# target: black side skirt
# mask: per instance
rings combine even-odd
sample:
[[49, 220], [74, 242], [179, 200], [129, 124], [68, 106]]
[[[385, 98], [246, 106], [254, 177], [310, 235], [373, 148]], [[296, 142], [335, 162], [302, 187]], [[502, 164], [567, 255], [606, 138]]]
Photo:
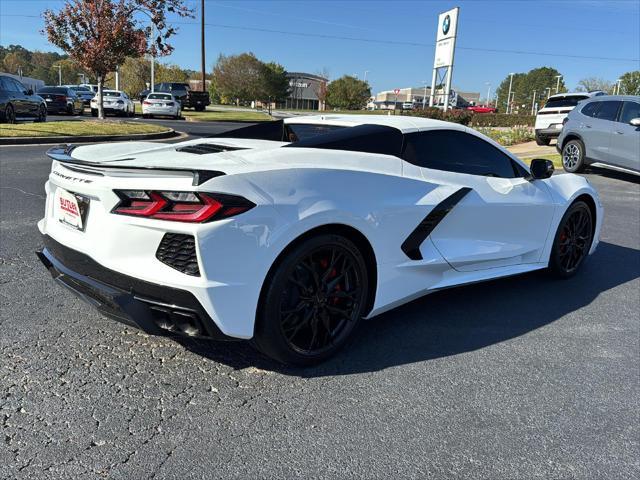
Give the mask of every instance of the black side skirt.
[[451, 195], [434, 207], [431, 211], [410, 234], [401, 245], [403, 252], [412, 260], [422, 260], [423, 258], [419, 248], [420, 246], [444, 218], [472, 189], [467, 187], [463, 187]]

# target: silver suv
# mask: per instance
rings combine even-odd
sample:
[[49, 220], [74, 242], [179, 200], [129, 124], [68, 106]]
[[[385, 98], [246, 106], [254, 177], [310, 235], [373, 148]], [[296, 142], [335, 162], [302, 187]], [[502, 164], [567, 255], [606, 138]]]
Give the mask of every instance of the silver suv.
[[557, 142], [556, 148], [562, 155], [563, 166], [566, 171], [573, 173], [582, 171], [586, 165], [605, 167], [640, 174], [640, 96], [604, 96], [594, 97], [580, 103], [568, 114]]

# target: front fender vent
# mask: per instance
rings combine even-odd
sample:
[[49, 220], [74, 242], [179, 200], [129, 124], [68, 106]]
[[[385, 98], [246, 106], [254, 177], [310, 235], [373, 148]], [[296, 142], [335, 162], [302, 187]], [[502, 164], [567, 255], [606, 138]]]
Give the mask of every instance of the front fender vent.
[[167, 265], [183, 273], [193, 276], [200, 276], [199, 267], [196, 252], [195, 239], [192, 235], [172, 233], [166, 233], [163, 238], [156, 252], [156, 258]]

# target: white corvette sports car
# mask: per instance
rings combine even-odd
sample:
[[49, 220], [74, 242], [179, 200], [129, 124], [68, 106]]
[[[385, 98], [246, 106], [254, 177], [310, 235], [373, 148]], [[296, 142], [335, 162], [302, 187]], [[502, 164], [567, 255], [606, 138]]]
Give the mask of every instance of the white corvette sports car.
[[37, 254], [56, 279], [109, 317], [137, 326], [148, 333], [232, 339], [251, 339], [262, 352], [282, 362], [305, 365], [324, 360], [343, 346], [362, 318], [372, 317], [431, 291], [546, 268], [559, 276], [572, 276], [597, 245], [604, 211], [596, 191], [580, 176], [565, 174], [553, 176], [553, 163], [535, 159], [529, 167], [493, 141], [464, 126], [414, 117], [328, 115], [288, 119], [249, 126], [214, 137], [173, 144], [141, 142], [54, 148], [47, 153], [54, 160], [47, 184], [46, 215], [38, 224], [46, 246]]

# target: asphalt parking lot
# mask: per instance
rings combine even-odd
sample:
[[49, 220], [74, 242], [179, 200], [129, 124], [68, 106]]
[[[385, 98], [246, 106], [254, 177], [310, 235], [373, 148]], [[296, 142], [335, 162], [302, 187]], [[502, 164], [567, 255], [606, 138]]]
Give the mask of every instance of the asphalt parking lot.
[[[634, 479], [640, 477], [640, 321], [640, 187], [637, 178], [597, 171], [586, 174], [602, 196], [606, 214], [600, 247], [576, 277], [562, 282], [537, 273], [435, 293], [366, 322], [349, 349], [327, 363], [312, 369], [284, 369], [260, 357], [246, 344], [179, 342], [151, 336], [101, 317], [52, 281], [33, 253], [41, 245], [36, 225], [44, 209], [44, 183], [51, 165], [44, 157], [46, 146], [0, 147], [0, 478], [317, 478]], [[214, 132], [227, 126], [179, 123]]]

